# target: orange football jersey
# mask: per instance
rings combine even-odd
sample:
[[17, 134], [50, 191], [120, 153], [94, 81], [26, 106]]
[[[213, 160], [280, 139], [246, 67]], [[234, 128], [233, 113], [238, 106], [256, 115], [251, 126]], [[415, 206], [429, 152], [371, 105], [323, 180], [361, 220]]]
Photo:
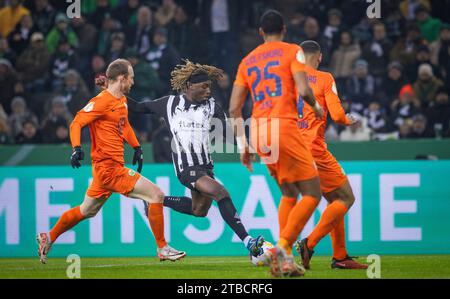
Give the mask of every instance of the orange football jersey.
[[295, 91], [295, 83], [292, 74], [304, 70], [304, 53], [300, 46], [280, 41], [275, 41], [271, 42], [267, 42], [259, 46], [247, 55], [240, 63], [234, 84], [240, 85], [250, 90], [253, 101], [253, 105], [252, 118], [266, 118], [297, 119], [297, 110], [296, 105], [297, 101]]
[[323, 109], [324, 113], [322, 119], [317, 119], [311, 107], [300, 99], [298, 103], [298, 112], [299, 120], [298, 124], [302, 134], [303, 138], [312, 151], [323, 151], [327, 149], [327, 146], [325, 140], [325, 135], [328, 111], [332, 119], [337, 123], [345, 125], [349, 125], [350, 123], [346, 115], [339, 98], [335, 81], [331, 73], [319, 71], [306, 65], [305, 68], [309, 84], [309, 85], [313, 91], [315, 98]]
[[77, 113], [70, 127], [70, 134], [71, 142], [73, 147], [80, 146], [81, 128], [89, 124], [91, 140], [91, 158], [94, 163], [106, 160], [112, 160], [124, 164], [124, 141], [128, 142], [133, 148], [140, 145], [128, 120], [128, 115], [127, 100], [125, 96], [119, 99], [114, 97], [105, 89], [98, 95], [90, 100], [86, 106]]

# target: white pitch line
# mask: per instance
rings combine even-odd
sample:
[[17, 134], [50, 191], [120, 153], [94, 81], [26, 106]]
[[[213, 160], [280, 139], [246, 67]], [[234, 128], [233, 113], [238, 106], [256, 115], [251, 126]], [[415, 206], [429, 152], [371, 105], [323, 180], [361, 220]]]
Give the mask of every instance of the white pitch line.
[[20, 150], [7, 161], [3, 164], [6, 166], [15, 166], [25, 159], [29, 154], [35, 147], [34, 145], [25, 145], [21, 147]]
[[[83, 266], [83, 263], [81, 259], [82, 264], [81, 269], [102, 268], [114, 268], [119, 267], [142, 266], [151, 266], [156, 265], [153, 263], [147, 263], [125, 264], [113, 264], [97, 265]], [[16, 268], [2, 268], [2, 270], [18, 271], [29, 270], [41, 270], [45, 268], [49, 270], [55, 270], [66, 269], [66, 267], [50, 267], [42, 265], [42, 267], [38, 267], [28, 268], [24, 267]], [[225, 264], [233, 264], [242, 263], [242, 261], [221, 261], [209, 262], [205, 264], [205, 261], [198, 261], [194, 262], [189, 262], [188, 265], [203, 265]], [[167, 261], [164, 263], [169, 264], [182, 263], [182, 261], [170, 262], [172, 261]]]

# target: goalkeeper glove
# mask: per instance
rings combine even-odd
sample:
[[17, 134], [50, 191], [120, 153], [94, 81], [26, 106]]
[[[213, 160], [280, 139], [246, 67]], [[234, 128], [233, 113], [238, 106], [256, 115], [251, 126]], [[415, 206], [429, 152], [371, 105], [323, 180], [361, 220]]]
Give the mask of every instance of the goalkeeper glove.
[[143, 163], [143, 152], [141, 147], [139, 146], [137, 147], [135, 147], [134, 150], [135, 150], [133, 158], [132, 165], [134, 165], [137, 163], [138, 163], [138, 167], [137, 172], [140, 173], [142, 169]]
[[71, 156], [71, 164], [73, 168], [77, 168], [81, 167], [80, 161], [84, 159], [84, 152], [80, 146], [78, 146], [73, 149], [73, 152]]

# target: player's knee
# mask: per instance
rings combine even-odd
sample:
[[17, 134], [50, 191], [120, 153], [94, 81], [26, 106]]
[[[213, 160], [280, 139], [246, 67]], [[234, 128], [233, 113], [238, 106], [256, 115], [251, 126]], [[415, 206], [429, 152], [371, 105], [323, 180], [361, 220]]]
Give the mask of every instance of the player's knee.
[[163, 203], [165, 195], [159, 188], [152, 194], [152, 200], [157, 203]]
[[193, 209], [192, 214], [196, 217], [200, 217], [202, 218], [207, 216], [208, 212], [208, 210], [201, 208], [196, 208], [198, 209]]
[[229, 193], [228, 192], [225, 188], [221, 186], [221, 188], [219, 188], [216, 192], [215, 198], [218, 200], [224, 199], [225, 198], [230, 197]]
[[91, 207], [87, 209], [86, 208], [83, 212], [82, 210], [82, 213], [85, 218], [90, 218], [95, 217], [100, 209], [100, 208], [95, 207]]
[[346, 204], [349, 209], [352, 205], [353, 205], [355, 201], [355, 196], [354, 198], [353, 194], [345, 194], [341, 200]]

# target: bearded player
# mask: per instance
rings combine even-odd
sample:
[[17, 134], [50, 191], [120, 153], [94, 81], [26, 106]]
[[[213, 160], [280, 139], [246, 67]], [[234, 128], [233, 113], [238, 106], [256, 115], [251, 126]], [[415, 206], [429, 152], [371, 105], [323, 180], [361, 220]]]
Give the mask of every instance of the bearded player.
[[186, 253], [172, 248], [165, 242], [163, 207], [164, 193], [154, 183], [132, 170], [124, 167], [124, 141], [135, 149], [133, 165], [138, 161], [141, 168], [143, 157], [141, 147], [128, 120], [127, 100], [125, 96], [130, 90], [133, 84], [134, 73], [131, 65], [127, 60], [117, 59], [109, 65], [106, 72], [107, 88], [98, 95], [90, 100], [86, 106], [78, 112], [70, 127], [70, 137], [73, 148], [71, 159], [72, 168], [79, 168], [84, 157], [80, 141], [81, 129], [88, 125], [89, 127], [92, 145], [91, 151], [93, 180], [86, 193], [82, 204], [63, 213], [49, 233], [39, 233], [37, 237], [38, 247], [38, 254], [42, 263], [46, 263], [48, 253], [52, 246], [59, 236], [73, 227], [83, 220], [95, 216], [113, 192], [148, 202], [150, 206], [148, 218], [157, 244], [157, 256], [162, 260], [170, 260], [174, 261], [184, 257]]
[[[328, 206], [323, 213], [319, 222], [310, 235], [301, 241], [297, 241], [295, 246], [302, 259], [302, 263], [306, 269], [310, 269], [310, 262], [314, 248], [321, 239], [329, 233], [331, 233], [333, 251], [332, 268], [351, 269], [366, 269], [367, 265], [359, 263], [347, 254], [345, 243], [344, 217], [355, 201], [351, 186], [342, 168], [335, 158], [327, 149], [327, 145], [325, 141], [325, 133], [327, 125], [328, 111], [333, 121], [339, 124], [347, 126], [354, 124], [357, 120], [351, 113], [346, 115], [339, 98], [335, 82], [332, 74], [317, 70], [322, 58], [320, 45], [316, 42], [311, 40], [300, 43], [306, 58], [306, 70], [309, 84], [312, 89], [317, 100], [325, 112], [321, 120], [315, 117], [314, 111], [300, 99], [298, 105], [299, 119], [298, 123], [302, 138], [310, 149], [318, 169], [322, 194], [328, 202]], [[290, 206], [286, 206], [284, 213], [279, 216], [280, 231], [286, 224], [288, 215], [296, 201], [294, 197]]]

